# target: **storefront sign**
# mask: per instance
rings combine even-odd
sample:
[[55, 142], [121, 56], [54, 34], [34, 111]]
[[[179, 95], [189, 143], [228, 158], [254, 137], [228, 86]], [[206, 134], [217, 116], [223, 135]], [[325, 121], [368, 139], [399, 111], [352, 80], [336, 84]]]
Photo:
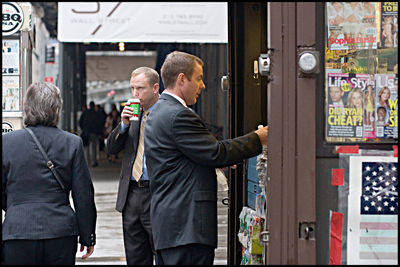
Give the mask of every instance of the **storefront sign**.
[[228, 39], [227, 28], [227, 3], [209, 2], [58, 2], [58, 41], [63, 42], [166, 42], [227, 43]]
[[23, 24], [24, 18], [23, 12], [21, 8], [17, 3], [13, 2], [6, 2], [2, 3], [2, 35], [4, 36], [8, 36], [18, 32]]
[[2, 124], [2, 134], [3, 134], [14, 131], [15, 129], [14, 125], [10, 122], [6, 121], [3, 121]]

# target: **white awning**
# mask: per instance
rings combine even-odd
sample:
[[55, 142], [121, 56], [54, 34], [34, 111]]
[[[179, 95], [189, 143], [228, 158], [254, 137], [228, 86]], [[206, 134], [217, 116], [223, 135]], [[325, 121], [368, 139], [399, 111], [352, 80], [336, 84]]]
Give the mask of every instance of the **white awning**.
[[132, 42], [141, 43], [145, 42], [211, 43], [228, 43], [228, 14], [227, 2], [58, 2], [58, 41], [63, 42]]

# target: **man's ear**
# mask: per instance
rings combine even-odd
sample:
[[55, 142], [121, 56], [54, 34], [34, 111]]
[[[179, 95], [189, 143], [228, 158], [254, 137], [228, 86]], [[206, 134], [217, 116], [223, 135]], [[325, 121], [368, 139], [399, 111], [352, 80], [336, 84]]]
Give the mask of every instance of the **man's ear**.
[[185, 77], [184, 73], [179, 73], [177, 79], [178, 84], [181, 85], [184, 83], [184, 79]]
[[153, 92], [158, 94], [159, 92], [159, 84], [157, 83], [156, 82], [153, 86]]

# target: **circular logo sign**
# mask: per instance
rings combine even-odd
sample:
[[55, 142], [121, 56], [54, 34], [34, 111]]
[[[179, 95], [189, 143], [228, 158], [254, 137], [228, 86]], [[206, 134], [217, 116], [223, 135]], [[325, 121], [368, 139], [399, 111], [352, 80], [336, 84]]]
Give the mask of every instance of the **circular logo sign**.
[[24, 18], [22, 9], [21, 8], [17, 3], [13, 2], [3, 2], [2, 5], [2, 35], [5, 36], [11, 35], [19, 31], [23, 23], [23, 18]]
[[11, 122], [3, 121], [2, 124], [2, 134], [3, 134], [14, 131], [14, 128], [13, 124], [9, 123]]

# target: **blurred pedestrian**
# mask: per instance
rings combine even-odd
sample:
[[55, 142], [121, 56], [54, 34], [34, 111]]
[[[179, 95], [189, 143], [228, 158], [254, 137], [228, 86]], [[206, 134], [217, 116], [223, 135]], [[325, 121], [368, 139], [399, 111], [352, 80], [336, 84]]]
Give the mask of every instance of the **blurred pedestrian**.
[[154, 249], [150, 216], [150, 206], [151, 196], [149, 186], [149, 177], [147, 172], [146, 159], [143, 146], [143, 135], [144, 127], [147, 116], [151, 111], [153, 106], [157, 101], [159, 96], [158, 92], [159, 88], [159, 74], [154, 70], [147, 67], [141, 67], [134, 70], [131, 75], [130, 83], [133, 97], [140, 100], [141, 111], [139, 116], [140, 120], [129, 120], [133, 115], [133, 109], [126, 103], [121, 115], [121, 122], [111, 133], [107, 139], [107, 144], [106, 148], [109, 154], [116, 154], [123, 150], [123, 156], [121, 176], [119, 184], [118, 194], [116, 206], [116, 210], [122, 213], [124, 243], [127, 262], [128, 265], [152, 265], [155, 253]]
[[[99, 151], [103, 151], [104, 150], [105, 132], [105, 124], [107, 115], [104, 110], [104, 108], [100, 105], [98, 103], [97, 108], [97, 109], [99, 120], [99, 132], [100, 130], [99, 139]], [[99, 158], [99, 153], [98, 156]]]
[[83, 132], [89, 133], [89, 146], [85, 148], [85, 154], [88, 162], [91, 163], [91, 166], [94, 167], [98, 166], [97, 155], [97, 151], [99, 146], [99, 142], [100, 128], [99, 129], [100, 119], [95, 109], [95, 104], [93, 100], [89, 104], [89, 109], [83, 112], [79, 120], [79, 125]]
[[[85, 149], [84, 150], [86, 151], [89, 144], [89, 133], [85, 131], [83, 131], [83, 129], [80, 124], [80, 135], [82, 139], [83, 145]], [[82, 115], [87, 109], [87, 105], [86, 104], [82, 104], [81, 107], [80, 117], [79, 115], [80, 119]], [[87, 160], [87, 155], [85, 155], [85, 156]]]
[[[112, 109], [110, 113], [107, 116], [105, 126], [105, 136], [106, 138], [111, 134], [112, 130], [116, 128], [120, 122], [121, 119], [119, 113], [116, 109]], [[108, 158], [109, 162], [114, 162], [115, 164], [115, 159], [117, 158], [118, 154], [109, 154], [107, 150], [106, 149], [107, 155], [107, 160]]]
[[116, 106], [117, 105], [113, 103], [111, 107], [111, 112], [110, 113], [115, 110], [117, 113], [118, 117], [120, 117], [120, 115], [121, 115]]
[[[75, 265], [78, 240], [81, 245], [80, 252], [87, 246], [87, 253], [81, 258], [86, 259], [93, 253], [95, 244], [96, 207], [94, 201], [94, 190], [89, 170], [84, 156], [81, 138], [62, 130], [57, 127], [62, 106], [60, 91], [56, 86], [50, 83], [39, 82], [31, 85], [27, 90], [23, 104], [24, 116], [24, 128], [2, 135], [2, 208], [5, 212], [5, 218], [2, 227], [2, 264], [33, 265]], [[45, 156], [39, 151], [40, 145], [54, 165], [53, 169], [60, 176], [60, 184], [46, 163]], [[26, 129], [30, 129], [39, 141], [39, 147]], [[72, 196], [74, 209], [72, 209], [69, 200], [70, 191]]]
[[144, 135], [144, 145], [147, 168], [151, 183], [151, 216], [152, 230], [158, 263], [162, 265], [212, 265], [217, 245], [217, 180], [215, 168], [226, 167], [261, 153], [263, 144], [267, 145], [268, 127], [264, 127], [246, 135], [232, 139], [218, 141], [209, 131], [200, 117], [186, 106], [195, 104], [200, 93], [205, 87], [203, 80], [203, 61], [197, 57], [183, 52], [175, 51], [167, 56], [161, 69], [162, 78], [165, 88], [158, 101], [152, 108], [145, 126]]

